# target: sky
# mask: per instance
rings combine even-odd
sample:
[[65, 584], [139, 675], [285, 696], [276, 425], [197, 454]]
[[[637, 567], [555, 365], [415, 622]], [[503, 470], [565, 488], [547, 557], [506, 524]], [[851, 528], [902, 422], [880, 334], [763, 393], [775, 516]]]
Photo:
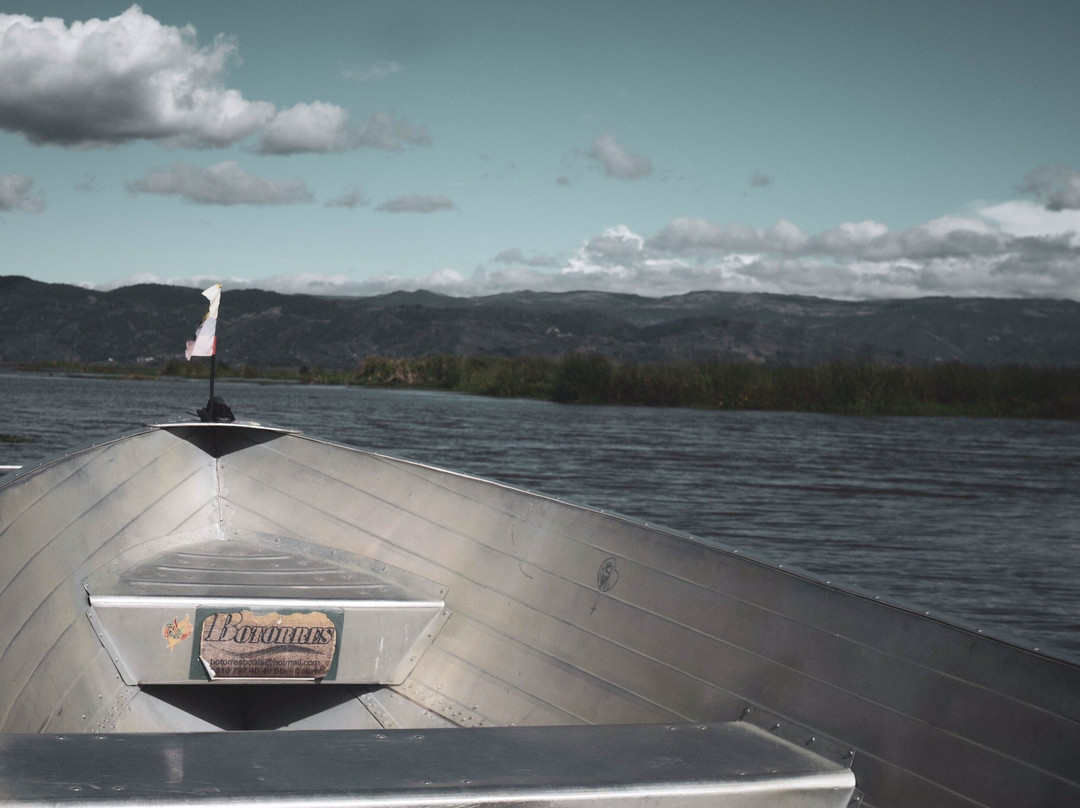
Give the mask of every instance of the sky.
[[10, 0], [0, 8], [0, 273], [103, 289], [144, 282], [348, 295], [423, 289], [454, 295], [590, 289], [658, 296], [708, 289], [858, 299], [963, 296], [1080, 298], [1080, 2], [879, 2], [502, 1], [464, 2], [77, 2]]

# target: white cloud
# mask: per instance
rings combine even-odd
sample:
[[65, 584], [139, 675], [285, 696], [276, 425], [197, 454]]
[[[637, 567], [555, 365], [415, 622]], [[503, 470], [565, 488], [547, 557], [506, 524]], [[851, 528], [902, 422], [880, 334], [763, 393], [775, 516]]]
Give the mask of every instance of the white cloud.
[[537, 267], [555, 267], [559, 266], [559, 260], [553, 256], [541, 254], [534, 255], [530, 257], [526, 257], [520, 248], [511, 248], [501, 252], [491, 260], [495, 263]]
[[324, 203], [326, 207], [350, 208], [348, 209], [364, 206], [370, 204], [370, 200], [364, 192], [362, 187], [358, 184], [352, 184], [347, 187], [342, 195]]
[[262, 154], [331, 153], [360, 148], [372, 148], [390, 151], [401, 151], [407, 146], [430, 145], [432, 141], [426, 128], [413, 126], [403, 119], [384, 113], [375, 113], [357, 128], [348, 123], [349, 113], [341, 107], [323, 102], [301, 103], [276, 114], [266, 126], [260, 139], [258, 151]]
[[683, 218], [674, 220], [649, 241], [649, 247], [662, 253], [685, 256], [700, 256], [734, 252], [823, 257], [839, 260], [892, 260], [994, 254], [1001, 251], [1003, 241], [1007, 236], [993, 228], [985, 221], [955, 217], [944, 217], [906, 231], [892, 231], [883, 224], [871, 221], [843, 223], [835, 228], [812, 236], [806, 234], [794, 224], [783, 219], [771, 228], [755, 228], [737, 223], [713, 223], [703, 219]]
[[265, 154], [290, 154], [308, 152], [325, 153], [345, 151], [349, 146], [350, 134], [347, 122], [349, 113], [340, 106], [318, 101], [313, 103], [300, 103], [279, 112], [265, 126], [260, 139], [259, 152]]
[[1010, 235], [1038, 237], [1057, 236], [1072, 233], [1075, 239], [1080, 240], [1080, 210], [1071, 210], [1051, 211], [1040, 205], [1027, 201], [1010, 201], [981, 209], [979, 215], [997, 226], [1001, 231]]
[[17, 174], [0, 175], [0, 211], [22, 211], [32, 213], [39, 213], [43, 211], [45, 206], [44, 199], [34, 194], [33, 190], [34, 180], [23, 175]]
[[650, 247], [661, 252], [686, 255], [705, 254], [728, 252], [775, 252], [790, 253], [802, 249], [810, 239], [798, 226], [785, 220], [781, 220], [771, 228], [761, 229], [738, 223], [714, 223], [701, 218], [681, 217], [675, 219], [649, 240]]
[[451, 293], [460, 288], [465, 282], [465, 278], [458, 272], [452, 269], [443, 269], [426, 277], [423, 281], [424, 287], [435, 291], [442, 291], [447, 290]]
[[921, 229], [933, 237], [941, 237], [955, 231], [968, 232], [986, 235], [994, 233], [996, 229], [984, 219], [973, 217], [943, 216], [920, 225]]
[[455, 208], [454, 204], [448, 197], [440, 195], [404, 195], [389, 200], [376, 207], [374, 210], [395, 213], [429, 213], [444, 210], [451, 210]]
[[[388, 274], [358, 283], [341, 277], [304, 276], [303, 289], [333, 288], [335, 294], [373, 294], [400, 289], [427, 288], [454, 295], [477, 295], [524, 289], [556, 291], [587, 289], [657, 296], [708, 290], [810, 295], [838, 299], [906, 298], [933, 295], [1080, 299], [1080, 209], [1051, 209], [1033, 201], [1013, 201], [973, 209], [965, 215], [945, 215], [901, 231], [872, 220], [844, 222], [818, 233], [808, 233], [786, 219], [764, 228], [737, 222], [715, 222], [696, 217], [677, 217], [650, 236], [621, 223], [587, 239], [565, 259], [537, 252], [528, 257], [519, 247], [507, 248], [466, 277], [451, 267], [424, 278], [404, 278]], [[447, 197], [412, 195], [389, 200], [377, 209], [398, 212], [431, 212], [455, 207]], [[278, 278], [250, 283], [265, 288], [285, 289], [290, 279]]]
[[631, 153], [618, 142], [611, 133], [605, 133], [595, 139], [588, 155], [603, 166], [606, 176], [627, 179], [638, 179], [653, 173], [653, 166], [651, 160], [643, 155]]
[[127, 183], [128, 191], [140, 193], [178, 196], [191, 203], [205, 205], [283, 205], [309, 202], [314, 199], [305, 182], [297, 180], [269, 180], [247, 173], [234, 161], [227, 161], [205, 168], [201, 168], [177, 161], [170, 169], [154, 169], [140, 179]]
[[[768, 229], [739, 224], [720, 224], [693, 218], [677, 218], [650, 238], [625, 225], [614, 226], [589, 239], [563, 261], [534, 260], [517, 248], [505, 250], [468, 276], [450, 267], [426, 277], [407, 278], [389, 274], [357, 282], [343, 276], [308, 275], [247, 281], [242, 284], [281, 291], [345, 295], [372, 295], [398, 290], [429, 289], [450, 295], [473, 296], [525, 289], [541, 291], [595, 290], [657, 296], [708, 290], [806, 295], [842, 299], [906, 298], [936, 295], [963, 296], [1080, 298], [1080, 243], [1075, 230], [1040, 234], [1006, 232], [992, 214], [1007, 218], [996, 206], [966, 217], [942, 217], [903, 231], [893, 231], [876, 222], [845, 222], [825, 232], [809, 235], [790, 222], [782, 220]], [[185, 284], [203, 288], [217, 279], [202, 278]], [[1051, 215], [1034, 203], [1016, 203]], [[1013, 225], [1018, 217], [1011, 207]]]
[[[220, 34], [208, 45], [199, 45], [195, 28], [164, 25], [135, 5], [116, 17], [67, 23], [57, 18], [34, 19], [24, 15], [0, 14], [0, 128], [24, 134], [33, 143], [89, 148], [111, 146], [137, 140], [157, 140], [170, 147], [197, 148], [226, 147], [261, 132], [258, 151], [264, 154], [328, 153], [364, 148], [400, 151], [408, 146], [429, 145], [432, 139], [426, 128], [380, 111], [357, 126], [348, 124], [349, 113], [341, 107], [324, 101], [301, 103], [280, 111], [271, 102], [246, 100], [240, 91], [225, 85], [226, 68], [237, 59], [237, 46], [231, 38]], [[378, 63], [371, 71], [396, 72], [395, 63]]]
[[845, 243], [853, 244], [868, 243], [888, 233], [889, 229], [886, 225], [870, 220], [865, 220], [860, 222], [847, 222], [843, 223], [833, 230], [828, 231], [830, 235]]
[[[662, 257], [688, 264], [703, 288], [724, 288], [742, 292], [751, 287], [763, 291], [853, 299], [928, 295], [1025, 296], [1080, 297], [1080, 241], [1061, 222], [1054, 233], [1046, 225], [1047, 211], [1042, 211], [1040, 233], [1029, 223], [1025, 233], [1010, 232], [999, 225], [989, 210], [976, 217], [943, 217], [903, 231], [892, 231], [883, 224], [871, 221], [843, 223], [828, 231], [808, 236], [788, 221], [760, 230], [739, 224], [718, 224], [699, 219], [677, 219], [645, 242], [638, 268], [645, 268], [645, 259]], [[741, 264], [732, 264], [731, 258], [740, 257]]]
[[502, 254], [493, 263], [507, 266], [482, 272], [468, 282], [488, 293], [523, 288], [549, 290], [590, 289], [651, 295], [679, 294], [703, 289], [809, 295], [845, 299], [902, 298], [932, 295], [1016, 297], [1038, 296], [1080, 298], [1080, 239], [1061, 226], [1054, 233], [1010, 234], [984, 212], [970, 217], [942, 217], [903, 231], [893, 231], [877, 221], [848, 222], [818, 234], [807, 234], [785, 219], [766, 229], [738, 223], [717, 223], [686, 217], [676, 219], [649, 238], [621, 224], [585, 241], [554, 273], [523, 264], [513, 250]]
[[645, 239], [632, 231], [625, 224], [611, 228], [607, 228], [602, 235], [589, 239], [571, 260], [570, 268], [574, 271], [618, 271], [633, 265], [642, 259]]
[[245, 138], [267, 122], [275, 110], [271, 103], [246, 101], [238, 90], [226, 88], [221, 79], [237, 48], [231, 39], [219, 35], [210, 46], [199, 47], [194, 27], [166, 27], [134, 5], [120, 15], [107, 20], [93, 19], [66, 25], [62, 19], [48, 18], [38, 21], [24, 15], [0, 15], [0, 128], [22, 133], [33, 142], [99, 147], [139, 139], [164, 140], [184, 146], [223, 146]]

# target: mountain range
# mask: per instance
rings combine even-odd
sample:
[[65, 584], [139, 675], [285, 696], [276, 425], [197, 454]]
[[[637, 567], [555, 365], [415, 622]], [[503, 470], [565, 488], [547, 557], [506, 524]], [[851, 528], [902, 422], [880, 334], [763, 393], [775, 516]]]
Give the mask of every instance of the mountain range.
[[[810, 297], [706, 291], [660, 298], [586, 291], [561, 293], [517, 292], [472, 298], [449, 297], [425, 291], [399, 292], [364, 298], [281, 294], [257, 289], [226, 290], [222, 297], [218, 331], [219, 359], [234, 366], [351, 368], [368, 356], [417, 357], [436, 354], [552, 357], [574, 352], [593, 352], [621, 362], [670, 362], [705, 358], [769, 364], [808, 365], [826, 361], [863, 359], [920, 365], [954, 360], [984, 366], [1007, 365], [1080, 366], [1080, 303], [1066, 300], [933, 297], [850, 302]], [[19, 276], [0, 276], [0, 363], [75, 362], [160, 363], [179, 358], [206, 311], [207, 303], [193, 288], [161, 285], [132, 285], [105, 292], [69, 285], [43, 283]]]

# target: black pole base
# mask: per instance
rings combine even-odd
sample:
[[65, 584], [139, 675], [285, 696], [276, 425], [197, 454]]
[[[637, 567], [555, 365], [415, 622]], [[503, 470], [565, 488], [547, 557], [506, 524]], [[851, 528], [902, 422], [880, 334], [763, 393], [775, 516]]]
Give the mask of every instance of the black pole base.
[[221, 397], [217, 396], [213, 396], [209, 399], [205, 408], [199, 408], [196, 412], [202, 422], [230, 423], [236, 420], [231, 410]]

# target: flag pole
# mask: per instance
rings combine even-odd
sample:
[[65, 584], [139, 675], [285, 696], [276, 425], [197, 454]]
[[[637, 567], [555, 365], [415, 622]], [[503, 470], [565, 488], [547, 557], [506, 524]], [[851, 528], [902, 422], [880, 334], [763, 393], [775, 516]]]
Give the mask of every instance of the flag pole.
[[189, 361], [194, 356], [210, 356], [210, 395], [205, 409], [199, 409], [196, 413], [202, 421], [217, 422], [231, 422], [235, 419], [230, 409], [222, 401], [219, 405], [215, 403], [216, 353], [217, 342], [216, 335], [218, 313], [221, 291], [221, 284], [215, 284], [201, 294], [211, 302], [208, 311], [196, 332], [195, 339], [187, 343], [185, 355]]
[[216, 352], [210, 356], [210, 375], [209, 398], [208, 408], [213, 411], [215, 377], [216, 373]]

